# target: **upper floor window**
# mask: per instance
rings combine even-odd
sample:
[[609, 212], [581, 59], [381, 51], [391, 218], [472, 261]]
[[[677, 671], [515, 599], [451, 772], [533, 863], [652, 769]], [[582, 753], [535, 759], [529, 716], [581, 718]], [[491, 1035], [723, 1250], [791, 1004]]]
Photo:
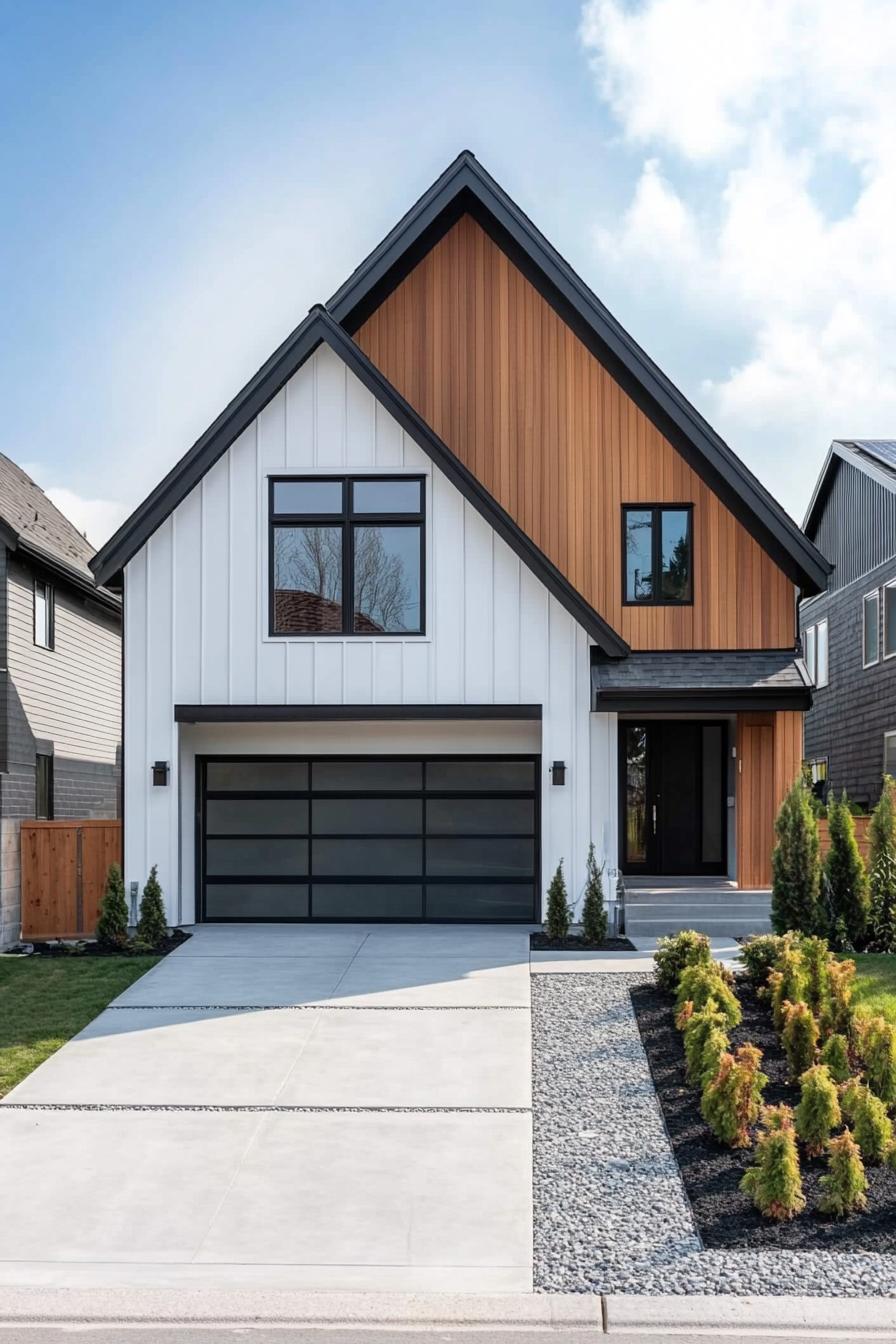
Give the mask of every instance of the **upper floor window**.
[[875, 664], [879, 661], [879, 652], [880, 598], [879, 589], [867, 594], [863, 600], [863, 666], [868, 667]]
[[817, 688], [827, 686], [829, 681], [828, 620], [824, 619], [816, 624], [806, 628], [803, 634], [803, 653], [810, 679]]
[[35, 578], [33, 588], [33, 602], [34, 642], [37, 646], [48, 649], [54, 649], [55, 627], [55, 601], [53, 585]]
[[424, 477], [374, 477], [340, 478], [305, 477], [270, 480], [270, 630], [273, 635], [403, 635], [424, 633]]
[[664, 604], [690, 603], [693, 599], [692, 505], [660, 506], [632, 506], [623, 507], [624, 581], [624, 599], [625, 603]]
[[889, 731], [884, 733], [884, 773], [896, 778], [896, 731]]
[[883, 587], [883, 652], [884, 658], [896, 657], [896, 580], [892, 580]]

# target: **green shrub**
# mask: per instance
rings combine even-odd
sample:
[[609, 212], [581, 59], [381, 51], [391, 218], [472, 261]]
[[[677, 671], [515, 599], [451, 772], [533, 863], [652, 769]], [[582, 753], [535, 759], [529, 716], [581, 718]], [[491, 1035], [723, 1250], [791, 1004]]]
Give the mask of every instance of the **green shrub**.
[[595, 858], [594, 844], [590, 843], [586, 863], [586, 882], [582, 910], [582, 926], [584, 938], [588, 941], [599, 944], [603, 942], [607, 933], [607, 915], [604, 899], [603, 879], [605, 864], [598, 865]]
[[810, 934], [823, 930], [822, 913], [819, 900], [820, 874], [818, 825], [812, 809], [811, 792], [803, 778], [795, 781], [782, 803], [775, 820], [776, 841], [772, 858], [772, 924], [776, 933], [781, 934], [793, 929]]
[[715, 962], [687, 966], [679, 978], [676, 1002], [679, 1008], [690, 999], [696, 1012], [705, 1008], [710, 999], [714, 1001], [718, 1012], [722, 1014], [729, 1028], [735, 1028], [741, 1021], [740, 1005], [734, 993], [724, 978], [721, 967]]
[[725, 1054], [730, 1053], [730, 1041], [725, 1028], [713, 1025], [706, 1035], [700, 1058], [698, 1084], [702, 1092], [718, 1075], [722, 1059]]
[[686, 967], [697, 964], [708, 964], [712, 961], [709, 939], [706, 935], [692, 930], [685, 930], [673, 935], [659, 938], [654, 958], [657, 982], [660, 987], [668, 992], [676, 992], [680, 976]]
[[104, 892], [101, 901], [96, 933], [97, 941], [104, 946], [122, 949], [127, 945], [129, 916], [121, 868], [116, 862], [109, 866]]
[[896, 783], [891, 776], [885, 774], [880, 798], [872, 813], [869, 829], [869, 890], [871, 906], [871, 924], [874, 948], [882, 952], [893, 953], [896, 949]]
[[854, 1078], [844, 1089], [841, 1096], [841, 1106], [852, 1126], [855, 1139], [866, 1162], [875, 1163], [882, 1162], [888, 1154], [893, 1142], [893, 1130], [885, 1105], [864, 1085]]
[[571, 913], [563, 871], [563, 861], [561, 860], [550, 883], [547, 896], [547, 916], [545, 922], [545, 930], [548, 938], [562, 940], [568, 935], [571, 917]]
[[168, 936], [168, 927], [161, 886], [158, 881], [157, 866], [153, 864], [141, 898], [137, 931], [137, 938], [151, 948], [158, 948]]
[[[704, 1070], [704, 1050], [710, 1034], [714, 1028], [720, 1030], [725, 1036], [726, 1018], [718, 1009], [715, 999], [710, 998], [702, 1010], [692, 1010], [680, 1028], [683, 1032], [683, 1040], [686, 1062], [687, 1080], [694, 1084], [700, 1084]], [[682, 1012], [677, 1022], [684, 1016]]]
[[819, 1034], [818, 1025], [807, 1003], [790, 1004], [786, 1002], [783, 1006], [784, 1018], [781, 1040], [788, 1062], [791, 1079], [796, 1080], [814, 1064]]
[[783, 1029], [784, 1021], [783, 1006], [785, 1002], [793, 1004], [806, 1001], [807, 987], [807, 976], [802, 954], [798, 946], [790, 944], [782, 951], [768, 980], [774, 1025], [779, 1032]]
[[739, 1187], [751, 1196], [754, 1204], [764, 1216], [781, 1221], [790, 1219], [802, 1211], [805, 1206], [793, 1120], [793, 1113], [789, 1107], [782, 1105], [763, 1109], [762, 1127], [757, 1137], [755, 1163], [743, 1176]]
[[739, 957], [746, 971], [747, 977], [756, 988], [766, 987], [769, 973], [785, 948], [789, 943], [791, 935], [764, 934], [750, 937], [741, 947]]
[[830, 928], [837, 930], [840, 941], [854, 947], [862, 946], [867, 936], [870, 912], [870, 898], [865, 867], [856, 842], [854, 824], [845, 790], [839, 801], [831, 800], [828, 806], [828, 821], [830, 845], [824, 864], [827, 898], [830, 904]]
[[867, 1202], [866, 1194], [868, 1183], [859, 1148], [848, 1129], [844, 1133], [830, 1141], [828, 1145], [828, 1173], [819, 1179], [823, 1193], [818, 1205], [819, 1210], [823, 1213], [837, 1217], [844, 1217], [851, 1213], [863, 1210]]
[[831, 956], [827, 941], [817, 936], [810, 936], [801, 940], [800, 949], [806, 976], [806, 1000], [814, 1015], [822, 1023], [830, 1022], [831, 1013], [829, 967]]
[[828, 1037], [821, 1050], [819, 1058], [821, 1063], [826, 1066], [832, 1079], [838, 1084], [846, 1083], [851, 1074], [848, 1043], [846, 1037], [838, 1032]]
[[855, 962], [849, 959], [845, 960], [832, 959], [828, 968], [828, 972], [831, 1001], [831, 1026], [834, 1031], [848, 1035], [851, 1031], [853, 1019], [852, 994], [856, 968]]
[[857, 1032], [859, 1050], [864, 1066], [864, 1070], [868, 1085], [873, 1093], [889, 1106], [896, 1102], [896, 1028], [880, 1015], [872, 1018], [861, 1019]]
[[818, 1156], [822, 1154], [833, 1131], [840, 1126], [842, 1120], [837, 1088], [826, 1066], [822, 1063], [807, 1070], [800, 1078], [801, 1096], [795, 1114], [797, 1133], [805, 1145], [808, 1156]]
[[701, 1103], [701, 1112], [709, 1127], [721, 1142], [731, 1147], [747, 1147], [750, 1143], [750, 1129], [755, 1123], [760, 1111], [762, 1094], [768, 1080], [760, 1069], [762, 1054], [755, 1046], [744, 1044], [733, 1055], [727, 1052], [722, 1055], [717, 1073], [704, 1087]]

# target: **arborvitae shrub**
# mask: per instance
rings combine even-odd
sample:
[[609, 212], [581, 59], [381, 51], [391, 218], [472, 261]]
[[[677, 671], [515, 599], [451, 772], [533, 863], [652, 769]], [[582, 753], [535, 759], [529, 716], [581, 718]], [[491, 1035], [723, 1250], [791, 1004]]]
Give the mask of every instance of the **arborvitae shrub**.
[[795, 781], [782, 803], [775, 821], [776, 841], [772, 858], [772, 924], [776, 933], [782, 934], [792, 929], [805, 933], [815, 933], [822, 928], [819, 899], [820, 873], [818, 826], [811, 804], [811, 791], [801, 777]]
[[773, 1019], [775, 1027], [779, 1032], [783, 1029], [784, 1021], [783, 1003], [788, 1002], [792, 1004], [806, 1001], [807, 983], [806, 971], [801, 952], [797, 946], [788, 945], [781, 953], [769, 978]]
[[121, 868], [116, 862], [109, 866], [104, 892], [101, 901], [96, 933], [97, 941], [107, 947], [122, 948], [127, 945], [129, 916]]
[[545, 930], [549, 938], [561, 940], [568, 935], [571, 917], [571, 913], [561, 860], [549, 885], [547, 897], [547, 916], [545, 922]]
[[856, 840], [853, 818], [845, 791], [840, 800], [831, 800], [828, 805], [828, 822], [830, 845], [824, 864], [827, 894], [831, 905], [831, 925], [845, 928], [849, 944], [854, 947], [862, 947], [867, 936], [870, 911], [870, 899], [866, 871]]
[[828, 968], [829, 983], [831, 998], [831, 1025], [833, 1030], [848, 1035], [851, 1029], [853, 1017], [852, 997], [856, 966], [854, 961], [832, 959]]
[[797, 1133], [805, 1145], [808, 1156], [818, 1156], [822, 1154], [832, 1133], [841, 1123], [841, 1113], [837, 1088], [826, 1066], [822, 1063], [807, 1070], [800, 1078], [801, 1096], [795, 1115]]
[[157, 866], [153, 865], [141, 897], [137, 935], [138, 939], [152, 948], [158, 948], [168, 936], [168, 927], [161, 886], [158, 881]]
[[848, 1128], [839, 1136], [830, 1140], [828, 1147], [828, 1173], [821, 1177], [819, 1183], [823, 1192], [818, 1204], [819, 1210], [824, 1214], [840, 1217], [863, 1210], [867, 1203], [866, 1192], [868, 1183], [860, 1150]]
[[750, 1142], [750, 1130], [759, 1115], [762, 1093], [768, 1079], [760, 1070], [762, 1054], [754, 1045], [741, 1045], [734, 1055], [726, 1052], [722, 1056], [717, 1074], [704, 1087], [701, 1106], [703, 1116], [712, 1131], [721, 1142], [731, 1147], [748, 1147]]
[[704, 1008], [711, 998], [714, 1002], [718, 1012], [722, 1014], [729, 1029], [736, 1027], [741, 1022], [741, 1009], [735, 994], [726, 982], [717, 963], [712, 962], [686, 967], [679, 980], [676, 1004], [679, 1008], [690, 999], [696, 1012]]
[[861, 1019], [857, 1034], [860, 1052], [868, 1085], [873, 1093], [890, 1106], [896, 1101], [896, 1028], [881, 1016], [868, 1019]]
[[604, 865], [596, 862], [594, 844], [590, 843], [586, 863], [586, 882], [582, 910], [582, 929], [585, 940], [599, 944], [603, 942], [607, 933], [607, 914], [605, 906], [603, 885]]
[[837, 1084], [845, 1083], [849, 1078], [851, 1074], [848, 1043], [846, 1037], [838, 1032], [830, 1036], [822, 1047], [819, 1058], [821, 1063], [827, 1067], [831, 1077]]
[[718, 1010], [715, 999], [710, 998], [702, 1010], [691, 1011], [683, 1027], [683, 1041], [686, 1060], [686, 1070], [688, 1081], [694, 1084], [700, 1083], [703, 1068], [703, 1053], [706, 1042], [713, 1028], [718, 1028], [724, 1033], [726, 1017]]
[[755, 987], [762, 988], [766, 986], [769, 974], [790, 939], [789, 935], [764, 934], [752, 936], [743, 943], [740, 950], [739, 958], [745, 969], [748, 978]]
[[683, 930], [677, 934], [659, 939], [654, 957], [657, 984], [669, 993], [677, 990], [679, 978], [686, 967], [700, 963], [709, 964], [712, 959], [709, 939], [706, 935], [693, 930]]
[[739, 1187], [751, 1196], [755, 1205], [764, 1216], [783, 1221], [792, 1218], [803, 1210], [805, 1206], [793, 1120], [793, 1113], [789, 1107], [782, 1105], [763, 1109], [761, 1126], [757, 1139], [754, 1165], [745, 1173]]
[[831, 959], [827, 941], [817, 936], [812, 936], [801, 940], [800, 949], [806, 976], [806, 1000], [818, 1022], [827, 1022], [830, 1018], [830, 986], [828, 966]]
[[869, 829], [869, 863], [868, 870], [871, 907], [871, 924], [875, 950], [892, 953], [896, 950], [896, 783], [891, 776], [885, 774], [880, 798], [872, 813]]
[[841, 1106], [851, 1123], [855, 1139], [866, 1162], [879, 1163], [886, 1158], [893, 1142], [893, 1129], [885, 1105], [864, 1085], [853, 1079], [841, 1093]]
[[727, 1032], [721, 1026], [712, 1026], [707, 1034], [704, 1041], [700, 1059], [698, 1083], [702, 1091], [718, 1074], [723, 1056], [730, 1051], [730, 1042]]
[[819, 1032], [818, 1025], [807, 1003], [785, 1004], [783, 1005], [784, 1015], [784, 1024], [781, 1035], [781, 1040], [788, 1062], [791, 1079], [796, 1080], [814, 1064]]

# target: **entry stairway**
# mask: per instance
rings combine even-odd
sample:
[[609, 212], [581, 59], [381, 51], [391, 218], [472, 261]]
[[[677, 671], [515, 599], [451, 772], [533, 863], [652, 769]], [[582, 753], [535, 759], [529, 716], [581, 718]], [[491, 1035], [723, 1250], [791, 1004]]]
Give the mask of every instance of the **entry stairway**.
[[627, 936], [634, 938], [653, 938], [692, 928], [711, 936], [740, 937], [771, 931], [770, 914], [770, 892], [766, 890], [741, 890], [735, 883], [718, 879], [685, 878], [679, 879], [639, 879], [628, 877], [625, 883], [625, 924]]

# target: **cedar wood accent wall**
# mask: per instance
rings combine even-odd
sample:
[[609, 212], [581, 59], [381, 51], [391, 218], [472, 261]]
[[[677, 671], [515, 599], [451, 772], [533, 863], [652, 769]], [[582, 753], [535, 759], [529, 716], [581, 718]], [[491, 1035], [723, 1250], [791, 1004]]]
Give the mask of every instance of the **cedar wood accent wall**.
[[[583, 596], [636, 649], [787, 648], [795, 641], [795, 591], [791, 582], [482, 228], [465, 214], [359, 328], [356, 339], [364, 351]], [[694, 507], [694, 604], [676, 607], [631, 607], [622, 604], [621, 505], [642, 503], [692, 503]]]
[[803, 753], [803, 714], [797, 711], [783, 711], [772, 714], [741, 713], [737, 723], [737, 881], [743, 889], [768, 887], [771, 883], [771, 855], [774, 843], [774, 818], [781, 801], [800, 771]]

